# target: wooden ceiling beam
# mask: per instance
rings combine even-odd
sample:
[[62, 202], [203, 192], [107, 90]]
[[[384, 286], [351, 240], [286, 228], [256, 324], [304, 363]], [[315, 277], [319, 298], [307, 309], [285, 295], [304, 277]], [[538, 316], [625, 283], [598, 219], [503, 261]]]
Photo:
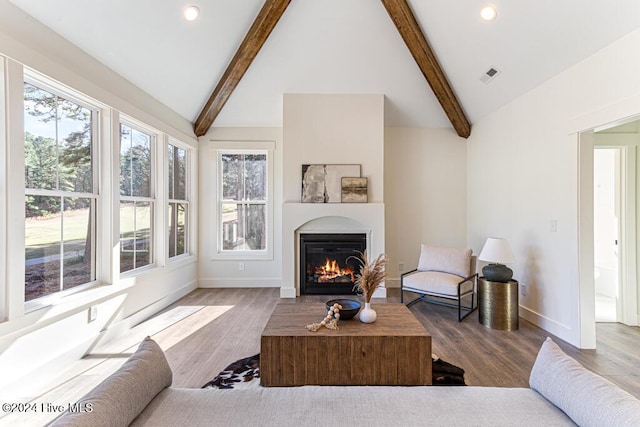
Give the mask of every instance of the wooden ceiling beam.
[[285, 11], [291, 0], [266, 0], [264, 4], [224, 73], [194, 124], [194, 131], [197, 137], [204, 135], [209, 129], [238, 84]]
[[416, 62], [441, 105], [445, 113], [459, 136], [465, 138], [469, 137], [471, 130], [471, 126], [449, 83], [447, 78], [438, 61], [406, 0], [381, 0], [383, 4]]

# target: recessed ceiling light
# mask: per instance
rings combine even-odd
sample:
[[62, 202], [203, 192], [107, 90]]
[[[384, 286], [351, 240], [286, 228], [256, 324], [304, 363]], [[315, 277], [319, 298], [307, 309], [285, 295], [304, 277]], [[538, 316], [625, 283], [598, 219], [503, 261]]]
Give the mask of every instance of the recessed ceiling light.
[[482, 19], [487, 21], [491, 21], [495, 19], [497, 16], [497, 12], [495, 8], [491, 6], [486, 6], [481, 9], [481, 10], [480, 14]]
[[199, 8], [196, 6], [189, 6], [184, 9], [184, 16], [186, 20], [190, 21], [194, 21], [198, 17], [199, 13]]

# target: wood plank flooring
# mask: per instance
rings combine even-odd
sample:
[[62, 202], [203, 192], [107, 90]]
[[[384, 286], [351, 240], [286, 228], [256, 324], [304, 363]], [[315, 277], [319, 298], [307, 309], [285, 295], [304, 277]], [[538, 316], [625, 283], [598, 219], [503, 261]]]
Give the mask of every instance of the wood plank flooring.
[[[151, 335], [165, 351], [174, 375], [173, 386], [199, 388], [233, 361], [259, 352], [261, 332], [277, 303], [293, 304], [307, 302], [324, 302], [332, 296], [304, 296], [294, 299], [280, 299], [278, 288], [258, 289], [198, 289], [136, 327], [119, 339], [104, 343], [98, 343], [87, 357], [73, 365], [52, 384], [42, 384], [37, 392], [27, 396], [16, 396], [16, 402], [46, 402], [65, 405], [78, 399], [118, 368], [135, 349], [145, 336]], [[409, 308], [432, 335], [432, 351], [439, 357], [465, 369], [466, 384], [478, 386], [528, 387], [528, 378], [540, 345], [549, 334], [521, 318], [519, 330], [508, 332], [488, 329], [479, 323], [477, 311], [459, 324], [456, 309], [423, 303], [418, 303]], [[599, 323], [597, 327], [597, 350], [580, 350], [552, 336], [562, 349], [589, 369], [603, 376], [640, 399], [640, 328], [611, 323]], [[25, 418], [25, 414], [12, 414], [0, 417], [0, 425], [42, 425], [54, 418], [56, 414], [39, 413]], [[385, 300], [374, 300], [372, 306], [389, 302], [400, 302], [398, 289], [388, 289], [389, 297]], [[318, 313], [318, 322], [327, 313]]]
[[[521, 318], [518, 331], [502, 331], [489, 329], [478, 323], [478, 312], [474, 313], [461, 323], [457, 323], [456, 310], [432, 304], [418, 303], [409, 308], [431, 334], [433, 353], [447, 361], [464, 368], [468, 385], [508, 387], [528, 387], [529, 375], [539, 348], [547, 336], [551, 336], [563, 350], [587, 367], [640, 398], [640, 329], [613, 323], [601, 323], [597, 325], [598, 350], [580, 350]], [[230, 310], [222, 317], [190, 335], [186, 340], [168, 349], [167, 356], [172, 367], [178, 373], [174, 378], [174, 385], [184, 387], [198, 387], [212, 379], [215, 374], [233, 361], [259, 352], [260, 334], [276, 303], [324, 302], [332, 296], [304, 296], [291, 300], [279, 300], [277, 289], [206, 290], [199, 289], [183, 299], [199, 305], [220, 304], [233, 304], [234, 308]], [[373, 305], [388, 302], [400, 302], [398, 289], [389, 289], [390, 296], [384, 301], [374, 300]], [[207, 356], [196, 365], [192, 362], [201, 356]], [[325, 313], [319, 313], [319, 321]]]

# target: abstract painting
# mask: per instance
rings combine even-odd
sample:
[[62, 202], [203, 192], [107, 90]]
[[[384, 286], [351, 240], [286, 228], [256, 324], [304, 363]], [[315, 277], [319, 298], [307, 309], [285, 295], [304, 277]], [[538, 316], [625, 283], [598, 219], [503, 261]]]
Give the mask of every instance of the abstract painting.
[[319, 164], [311, 165], [307, 165], [302, 165], [302, 197], [301, 199], [303, 203], [340, 203], [342, 198], [342, 177], [360, 177], [360, 164], [349, 165], [335, 164]]
[[366, 177], [342, 177], [342, 184], [341, 201], [344, 203], [367, 203], [368, 199], [368, 183]]

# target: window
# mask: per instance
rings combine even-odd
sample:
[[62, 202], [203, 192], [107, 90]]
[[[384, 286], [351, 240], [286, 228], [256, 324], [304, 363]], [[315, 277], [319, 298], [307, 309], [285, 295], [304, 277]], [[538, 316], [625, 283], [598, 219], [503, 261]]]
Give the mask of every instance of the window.
[[219, 251], [223, 253], [256, 252], [267, 250], [268, 174], [267, 151], [219, 151], [219, 168], [221, 172], [219, 194]]
[[168, 157], [168, 254], [169, 258], [174, 257], [188, 253], [187, 231], [187, 227], [189, 208], [187, 183], [188, 169], [188, 154], [187, 150], [172, 144], [168, 144], [167, 159]]
[[154, 137], [150, 134], [129, 124], [121, 123], [120, 130], [120, 272], [124, 272], [150, 265], [154, 262], [153, 253], [153, 217], [155, 200], [153, 194], [153, 147]]
[[96, 207], [98, 196], [95, 183], [97, 158], [95, 127], [97, 120], [97, 108], [85, 105], [69, 96], [57, 94], [50, 90], [25, 81], [24, 88], [25, 212], [25, 302], [94, 281], [96, 277], [95, 266], [95, 251]]

